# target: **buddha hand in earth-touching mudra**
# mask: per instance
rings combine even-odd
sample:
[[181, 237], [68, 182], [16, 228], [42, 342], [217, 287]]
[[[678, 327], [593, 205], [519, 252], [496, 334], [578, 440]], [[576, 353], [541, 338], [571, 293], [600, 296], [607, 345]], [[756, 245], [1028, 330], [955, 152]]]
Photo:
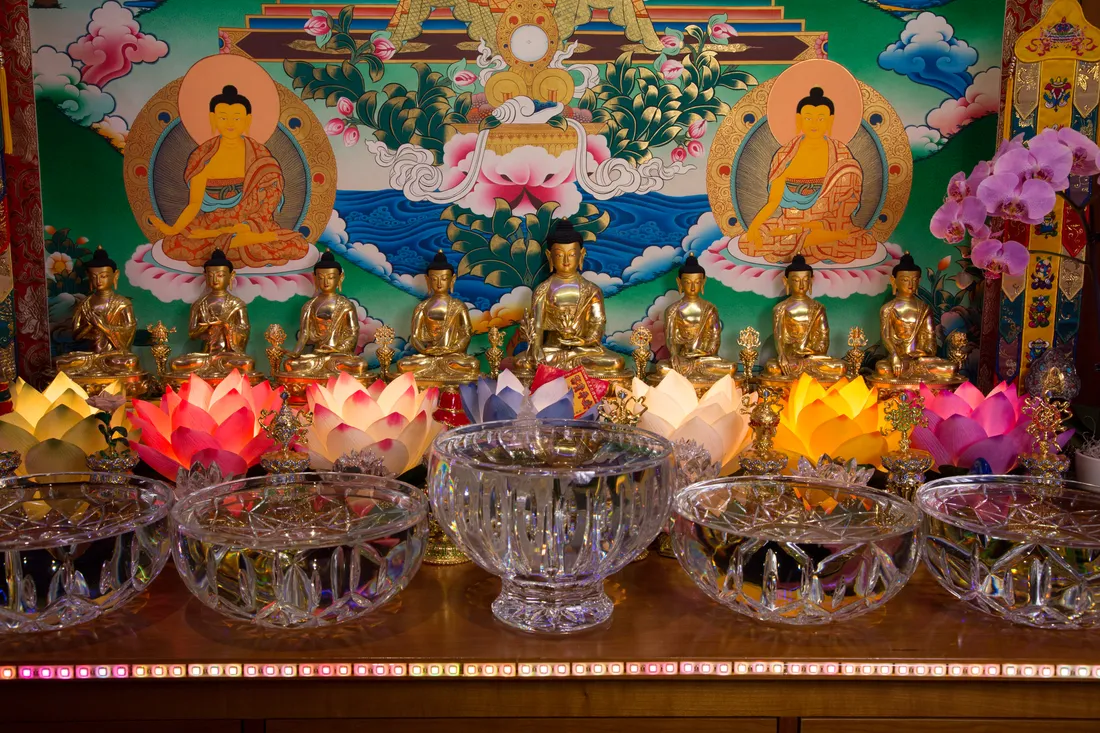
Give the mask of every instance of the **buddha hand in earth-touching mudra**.
[[797, 378], [803, 371], [823, 381], [835, 381], [844, 375], [846, 367], [844, 361], [827, 356], [830, 340], [829, 324], [824, 306], [812, 298], [813, 269], [801, 255], [796, 255], [785, 271], [785, 280], [788, 297], [773, 308], [773, 332], [777, 356], [766, 363], [764, 370], [765, 376]]
[[882, 342], [888, 356], [875, 364], [875, 376], [887, 380], [912, 380], [932, 383], [953, 381], [959, 378], [955, 363], [936, 356], [937, 344], [934, 319], [930, 307], [917, 295], [922, 272], [909, 253], [905, 253], [893, 270], [891, 279], [895, 297], [880, 309], [880, 319]]
[[429, 294], [414, 310], [409, 342], [418, 352], [398, 361], [399, 372], [414, 372], [417, 379], [423, 382], [465, 383], [477, 380], [480, 370], [478, 359], [466, 353], [471, 339], [472, 328], [468, 310], [464, 302], [451, 294], [454, 288], [455, 270], [440, 250], [428, 266], [426, 274]]
[[689, 254], [678, 272], [677, 285], [681, 296], [680, 300], [668, 307], [665, 312], [665, 340], [669, 353], [669, 359], [657, 363], [656, 374], [661, 377], [673, 370], [694, 381], [715, 381], [734, 372], [736, 365], [717, 356], [721, 343], [722, 327], [717, 308], [711, 303], [702, 298], [706, 281], [705, 271], [699, 264], [694, 254]]

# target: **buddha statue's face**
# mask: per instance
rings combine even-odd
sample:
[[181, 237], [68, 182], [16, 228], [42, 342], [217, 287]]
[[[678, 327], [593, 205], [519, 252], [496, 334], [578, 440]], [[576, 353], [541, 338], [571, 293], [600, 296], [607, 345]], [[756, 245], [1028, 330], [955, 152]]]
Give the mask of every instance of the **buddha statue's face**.
[[248, 133], [252, 120], [252, 115], [246, 111], [244, 106], [240, 104], [234, 104], [218, 103], [210, 116], [212, 129], [223, 138], [236, 139]]
[[797, 116], [796, 125], [806, 138], [815, 139], [821, 139], [832, 133], [833, 117], [827, 105], [804, 105], [800, 110]]
[[812, 272], [806, 271], [795, 271], [786, 276], [787, 291], [792, 295], [800, 297], [808, 295], [812, 289]]
[[97, 267], [88, 270], [89, 280], [92, 292], [99, 293], [111, 291], [117, 285], [118, 275], [117, 271], [110, 267]]
[[211, 266], [205, 268], [205, 278], [207, 285], [211, 291], [221, 293], [227, 291], [232, 278], [232, 271], [229, 267], [223, 266]]
[[704, 289], [706, 278], [706, 274], [696, 273], [688, 273], [678, 276], [677, 281], [680, 291], [684, 296], [691, 297], [696, 297], [701, 295]]
[[892, 277], [892, 282], [894, 287], [894, 291], [897, 296], [906, 298], [913, 297], [918, 291], [921, 273], [917, 271], [903, 271]]
[[428, 270], [426, 277], [429, 288], [433, 295], [440, 295], [449, 294], [453, 288], [454, 276], [451, 271], [443, 269]]
[[335, 268], [324, 268], [316, 271], [314, 277], [316, 286], [321, 293], [328, 295], [334, 294], [337, 290], [342, 282], [343, 278], [343, 273]]
[[578, 272], [583, 264], [584, 250], [580, 242], [553, 244], [550, 251], [550, 259], [555, 274], [564, 275], [572, 275]]

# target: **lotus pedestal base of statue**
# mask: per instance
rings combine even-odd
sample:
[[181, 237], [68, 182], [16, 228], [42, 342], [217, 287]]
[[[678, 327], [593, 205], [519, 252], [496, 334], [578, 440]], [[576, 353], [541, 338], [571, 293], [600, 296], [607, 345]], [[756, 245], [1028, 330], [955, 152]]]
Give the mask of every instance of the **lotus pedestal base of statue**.
[[[166, 388], [171, 387], [177, 391], [190, 380], [190, 376], [194, 374], [208, 383], [211, 387], [215, 387], [230, 375], [224, 371], [206, 372], [199, 370], [194, 372], [188, 372], [170, 373], [162, 377], [161, 381]], [[267, 379], [266, 375], [260, 372], [251, 372], [243, 375], [249, 381], [252, 386], [256, 386]]]
[[76, 375], [67, 375], [91, 397], [101, 393], [104, 389], [116, 382], [121, 382], [126, 399], [140, 397], [145, 394], [153, 380], [151, 374], [145, 372], [115, 376], [106, 375], [102, 376]]
[[[788, 394], [793, 385], [799, 380], [800, 374], [794, 375], [770, 374], [763, 371], [755, 377], [755, 381], [759, 386], [776, 390], [781, 390]], [[811, 375], [820, 384], [826, 389], [839, 381], [840, 377], [831, 377], [827, 378]]]
[[[290, 405], [299, 406], [306, 404], [306, 393], [309, 385], [326, 385], [330, 378], [338, 377], [340, 373], [327, 373], [315, 376], [306, 376], [283, 372], [277, 372], [273, 374], [272, 381], [279, 386], [285, 389], [289, 397]], [[374, 382], [374, 378], [369, 376], [357, 377], [351, 375], [367, 388]]]
[[886, 393], [906, 391], [918, 392], [923, 385], [933, 391], [938, 391], [946, 389], [951, 391], [969, 379], [961, 376], [946, 380], [929, 381], [905, 377], [897, 378], [888, 378], [873, 374], [864, 378], [868, 385]]

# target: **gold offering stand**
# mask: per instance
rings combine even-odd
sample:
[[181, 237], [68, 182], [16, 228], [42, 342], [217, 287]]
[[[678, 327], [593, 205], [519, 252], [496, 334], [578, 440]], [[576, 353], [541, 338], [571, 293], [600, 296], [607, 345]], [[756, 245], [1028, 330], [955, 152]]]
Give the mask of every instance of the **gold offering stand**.
[[778, 475], [788, 468], [789, 459], [787, 455], [774, 449], [773, 445], [780, 419], [781, 404], [784, 394], [782, 390], [766, 387], [762, 387], [756, 392], [757, 398], [754, 405], [750, 395], [743, 396], [743, 409], [750, 415], [749, 424], [754, 433], [753, 445], [741, 454], [740, 463], [745, 475]]
[[896, 431], [900, 433], [899, 449], [884, 454], [881, 461], [888, 472], [886, 489], [912, 502], [918, 488], [924, 483], [925, 473], [936, 465], [934, 459], [928, 452], [911, 448], [911, 432], [914, 427], [927, 427], [927, 419], [924, 414], [924, 401], [918, 391], [902, 390], [891, 394], [888, 398], [893, 400], [895, 406], [885, 409], [884, 416], [891, 426], [888, 430], [885, 426], [881, 431], [884, 436]]
[[285, 390], [282, 394], [282, 405], [278, 411], [265, 409], [261, 410], [258, 421], [267, 436], [279, 445], [280, 449], [263, 454], [261, 464], [268, 474], [285, 474], [307, 472], [310, 468], [310, 460], [308, 454], [293, 449], [293, 444], [298, 441], [313, 422], [313, 412], [303, 410], [297, 414], [291, 407], [288, 394]]

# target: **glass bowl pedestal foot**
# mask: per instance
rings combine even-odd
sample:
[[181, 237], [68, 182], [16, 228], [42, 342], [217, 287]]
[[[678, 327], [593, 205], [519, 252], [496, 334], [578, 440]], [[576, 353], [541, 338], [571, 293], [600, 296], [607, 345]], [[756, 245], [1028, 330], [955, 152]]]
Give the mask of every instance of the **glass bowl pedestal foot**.
[[555, 584], [517, 579], [502, 579], [502, 591], [492, 605], [493, 615], [504, 624], [527, 632], [567, 634], [581, 631], [601, 625], [610, 619], [614, 604], [604, 591], [602, 579], [568, 584]]

